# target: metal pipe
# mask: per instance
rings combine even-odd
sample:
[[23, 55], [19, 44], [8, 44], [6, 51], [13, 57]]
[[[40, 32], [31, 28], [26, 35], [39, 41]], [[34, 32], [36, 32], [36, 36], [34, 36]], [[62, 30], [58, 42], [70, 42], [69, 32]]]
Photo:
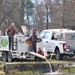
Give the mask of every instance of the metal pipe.
[[46, 59], [46, 57], [37, 53], [33, 52], [27, 52], [30, 54], [34, 56], [36, 56], [43, 59]]

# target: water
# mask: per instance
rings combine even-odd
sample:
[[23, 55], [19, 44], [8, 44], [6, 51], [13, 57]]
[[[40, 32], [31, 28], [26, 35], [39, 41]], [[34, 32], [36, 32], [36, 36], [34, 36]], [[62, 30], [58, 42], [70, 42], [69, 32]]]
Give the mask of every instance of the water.
[[[50, 68], [50, 72], [46, 73], [43, 74], [47, 75], [62, 75], [62, 73], [60, 73], [57, 71], [53, 72], [52, 66], [50, 62], [49, 62], [47, 58], [45, 59], [47, 63], [48, 63]], [[51, 61], [53, 55], [53, 53], [50, 58]]]
[[58, 71], [53, 72], [52, 66], [48, 60], [46, 59], [45, 59], [47, 63], [48, 63], [50, 68], [50, 72], [46, 73], [43, 74], [46, 75], [61, 75], [63, 73], [58, 73]]
[[[49, 59], [45, 59], [47, 63], [48, 63], [50, 68], [50, 72], [45, 73], [42, 75], [75, 75], [75, 72], [74, 74], [67, 72], [69, 73], [61, 73], [57, 71], [53, 72], [53, 69], [51, 63], [47, 60]], [[51, 56], [50, 61], [52, 57], [53, 56]]]
[[[42, 59], [45, 59], [47, 63], [48, 63], [50, 68], [50, 72], [49, 73], [45, 73], [43, 74], [50, 75], [56, 75], [60, 74], [56, 71], [57, 72], [53, 72], [52, 66], [50, 62], [49, 63], [48, 59], [41, 55], [33, 52], [29, 52], [30, 54], [38, 57]], [[53, 55], [53, 53], [50, 58], [51, 61]]]
[[[50, 69], [50, 73], [53, 72], [52, 66], [48, 60], [46, 59], [48, 58], [45, 59], [46, 61], [49, 65]], [[53, 55], [52, 53], [50, 59], [51, 60], [52, 59]]]
[[53, 72], [52, 67], [52, 66], [48, 60], [46, 59], [45, 58], [46, 61], [49, 65], [50, 69], [50, 73]]
[[44, 73], [44, 75], [64, 75], [62, 73], [58, 73], [57, 71], [55, 72]]

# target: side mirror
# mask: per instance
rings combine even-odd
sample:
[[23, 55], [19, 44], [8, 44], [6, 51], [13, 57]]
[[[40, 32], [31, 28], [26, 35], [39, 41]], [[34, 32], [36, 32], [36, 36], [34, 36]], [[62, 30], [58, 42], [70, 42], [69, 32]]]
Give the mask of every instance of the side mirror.
[[39, 38], [38, 37], [37, 42], [41, 42], [42, 40], [43, 39]]

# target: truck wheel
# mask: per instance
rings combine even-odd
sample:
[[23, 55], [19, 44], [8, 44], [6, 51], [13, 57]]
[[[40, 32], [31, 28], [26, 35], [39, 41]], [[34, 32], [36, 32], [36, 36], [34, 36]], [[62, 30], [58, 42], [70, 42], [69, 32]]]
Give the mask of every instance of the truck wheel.
[[2, 54], [2, 60], [5, 62], [7, 62], [7, 52], [3, 51]]
[[59, 49], [57, 49], [55, 53], [56, 53], [56, 59], [58, 60], [62, 60], [63, 58], [62, 53], [61, 55]]
[[8, 62], [12, 62], [12, 55], [10, 51], [7, 53], [7, 60]]

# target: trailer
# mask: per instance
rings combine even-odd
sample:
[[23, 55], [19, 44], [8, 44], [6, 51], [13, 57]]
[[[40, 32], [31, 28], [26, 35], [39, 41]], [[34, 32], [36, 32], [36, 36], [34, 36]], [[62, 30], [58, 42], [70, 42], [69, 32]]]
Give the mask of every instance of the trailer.
[[19, 59], [34, 58], [33, 57], [30, 53], [29, 55], [28, 52], [32, 52], [33, 50], [32, 51], [32, 46], [31, 42], [27, 40], [29, 37], [28, 35], [27, 37], [27, 30], [25, 26], [22, 26], [22, 31], [23, 29], [24, 34], [18, 34], [14, 36], [14, 43], [13, 48], [14, 48], [12, 51], [12, 47], [9, 51], [9, 38], [6, 34], [6, 36], [1, 35], [0, 38], [0, 49], [2, 60], [6, 62], [10, 62], [14, 59], [16, 58]]

